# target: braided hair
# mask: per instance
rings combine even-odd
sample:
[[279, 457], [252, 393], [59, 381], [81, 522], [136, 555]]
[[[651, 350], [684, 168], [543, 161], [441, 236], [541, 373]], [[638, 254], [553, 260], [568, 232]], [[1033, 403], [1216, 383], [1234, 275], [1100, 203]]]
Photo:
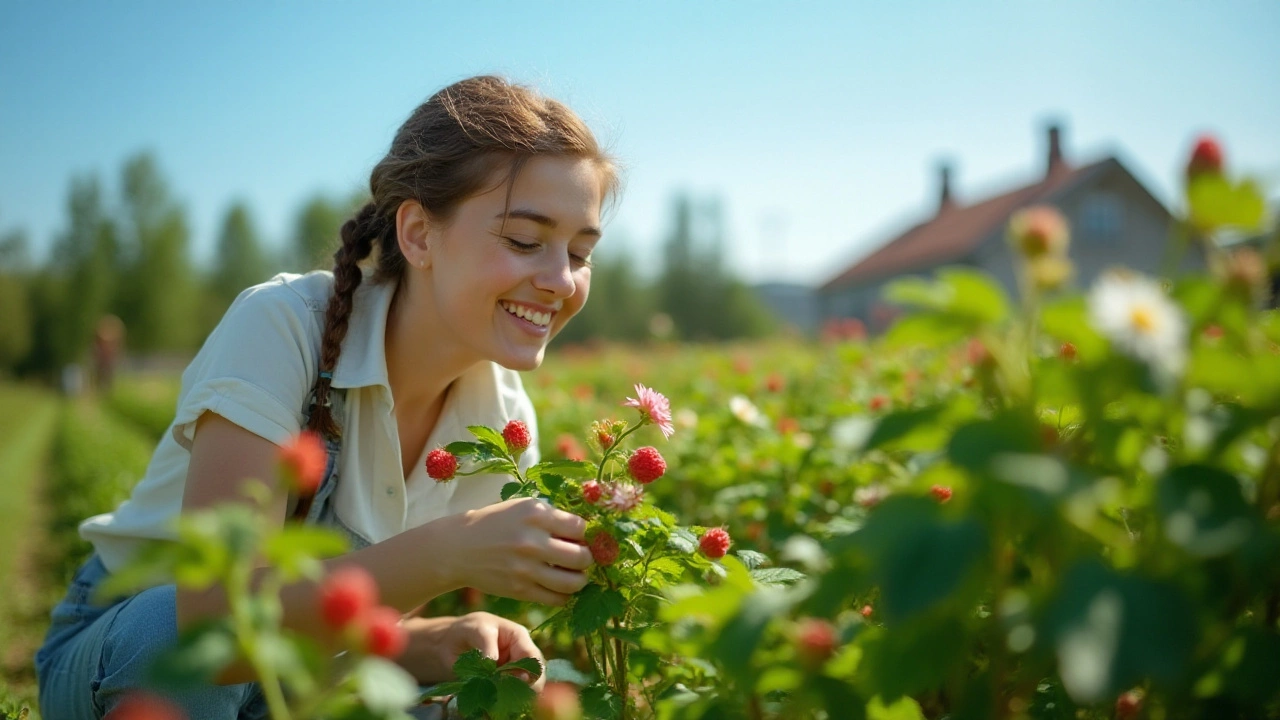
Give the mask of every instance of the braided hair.
[[375, 254], [373, 282], [398, 282], [408, 266], [396, 238], [395, 218], [400, 205], [407, 200], [415, 200], [435, 219], [446, 224], [462, 201], [494, 185], [495, 176], [504, 171], [509, 194], [516, 175], [531, 156], [546, 155], [590, 159], [599, 171], [607, 198], [617, 193], [618, 180], [614, 162], [605, 154], [584, 122], [565, 105], [493, 75], [465, 79], [440, 90], [419, 106], [399, 129], [386, 156], [373, 169], [370, 180], [371, 200], [341, 226], [341, 245], [334, 254], [334, 291], [326, 310], [318, 377], [313, 388], [314, 404], [307, 428], [332, 438], [341, 432], [328, 404], [332, 378], [348, 328], [355, 292], [364, 278], [360, 263]]

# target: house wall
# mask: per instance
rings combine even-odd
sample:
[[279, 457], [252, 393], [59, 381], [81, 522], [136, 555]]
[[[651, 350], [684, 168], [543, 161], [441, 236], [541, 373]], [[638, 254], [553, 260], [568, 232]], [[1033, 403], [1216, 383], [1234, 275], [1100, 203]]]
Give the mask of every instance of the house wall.
[[[1087, 288], [1108, 268], [1121, 266], [1150, 275], [1169, 275], [1172, 219], [1166, 210], [1119, 163], [1111, 163], [1091, 181], [1056, 199], [1055, 204], [1067, 219], [1071, 229], [1070, 257], [1075, 267], [1074, 287]], [[1008, 247], [1003, 226], [983, 240], [977, 253], [976, 264], [997, 278], [1010, 293], [1017, 293], [1012, 250]], [[1178, 267], [1182, 271], [1203, 268], [1203, 255], [1194, 247], [1184, 253]]]

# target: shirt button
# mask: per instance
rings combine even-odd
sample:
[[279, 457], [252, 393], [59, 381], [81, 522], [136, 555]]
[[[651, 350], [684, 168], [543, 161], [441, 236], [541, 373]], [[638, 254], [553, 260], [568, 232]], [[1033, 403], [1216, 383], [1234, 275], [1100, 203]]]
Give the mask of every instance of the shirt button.
[[390, 486], [387, 486], [385, 490], [386, 494], [389, 496], [391, 496], [395, 494], [394, 488]]

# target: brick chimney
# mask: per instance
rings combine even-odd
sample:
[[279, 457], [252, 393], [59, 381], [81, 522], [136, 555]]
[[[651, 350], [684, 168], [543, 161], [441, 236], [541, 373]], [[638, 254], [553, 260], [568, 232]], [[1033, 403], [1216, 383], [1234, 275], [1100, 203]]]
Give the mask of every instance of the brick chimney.
[[952, 192], [951, 185], [952, 165], [948, 162], [944, 161], [939, 163], [938, 167], [939, 171], [940, 189], [938, 212], [939, 214], [948, 209], [954, 207], [955, 203]]
[[1046, 172], [1047, 177], [1062, 169], [1066, 169], [1066, 163], [1063, 156], [1061, 144], [1061, 128], [1059, 124], [1055, 122], [1050, 124], [1047, 129], [1048, 147], [1048, 152]]

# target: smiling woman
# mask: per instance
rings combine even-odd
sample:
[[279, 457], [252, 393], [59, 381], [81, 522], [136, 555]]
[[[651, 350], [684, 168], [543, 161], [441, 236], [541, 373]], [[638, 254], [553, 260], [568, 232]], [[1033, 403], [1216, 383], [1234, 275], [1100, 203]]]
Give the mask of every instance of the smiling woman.
[[[150, 659], [176, 640], [180, 627], [228, 612], [221, 588], [199, 593], [164, 584], [102, 607], [91, 602], [93, 587], [135, 558], [145, 539], [170, 538], [176, 515], [236, 501], [242, 479], [272, 477], [276, 450], [307, 428], [324, 438], [327, 458], [323, 480], [313, 498], [277, 497], [271, 517], [282, 524], [289, 517], [337, 528], [355, 550], [329, 563], [361, 566], [377, 581], [384, 603], [407, 613], [438, 594], [462, 587], [527, 601], [560, 604], [585, 585], [591, 561], [582, 518], [529, 498], [499, 502], [503, 477], [472, 477], [466, 485], [434, 481], [424, 467], [430, 449], [470, 437], [466, 426], [524, 422], [532, 438], [520, 465], [537, 463], [536, 417], [516, 371], [538, 368], [548, 343], [585, 304], [603, 204], [617, 192], [615, 168], [581, 120], [564, 105], [496, 77], [475, 77], [440, 90], [412, 113], [370, 176], [371, 201], [343, 225], [333, 271], [281, 276], [242, 292], [184, 374], [176, 415], [130, 499], [113, 512], [86, 520], [80, 531], [96, 548], [57, 610], [37, 662], [44, 715], [75, 720], [102, 717], [142, 682]], [[494, 658], [542, 657], [526, 629], [502, 618], [477, 613], [463, 618], [408, 618], [409, 646], [400, 662], [424, 684], [445, 680], [461, 650], [475, 646]], [[231, 666], [219, 682], [172, 698], [194, 718], [259, 717], [262, 699], [245, 666]], [[326, 638], [314, 584], [299, 582], [281, 590], [285, 627]]]

